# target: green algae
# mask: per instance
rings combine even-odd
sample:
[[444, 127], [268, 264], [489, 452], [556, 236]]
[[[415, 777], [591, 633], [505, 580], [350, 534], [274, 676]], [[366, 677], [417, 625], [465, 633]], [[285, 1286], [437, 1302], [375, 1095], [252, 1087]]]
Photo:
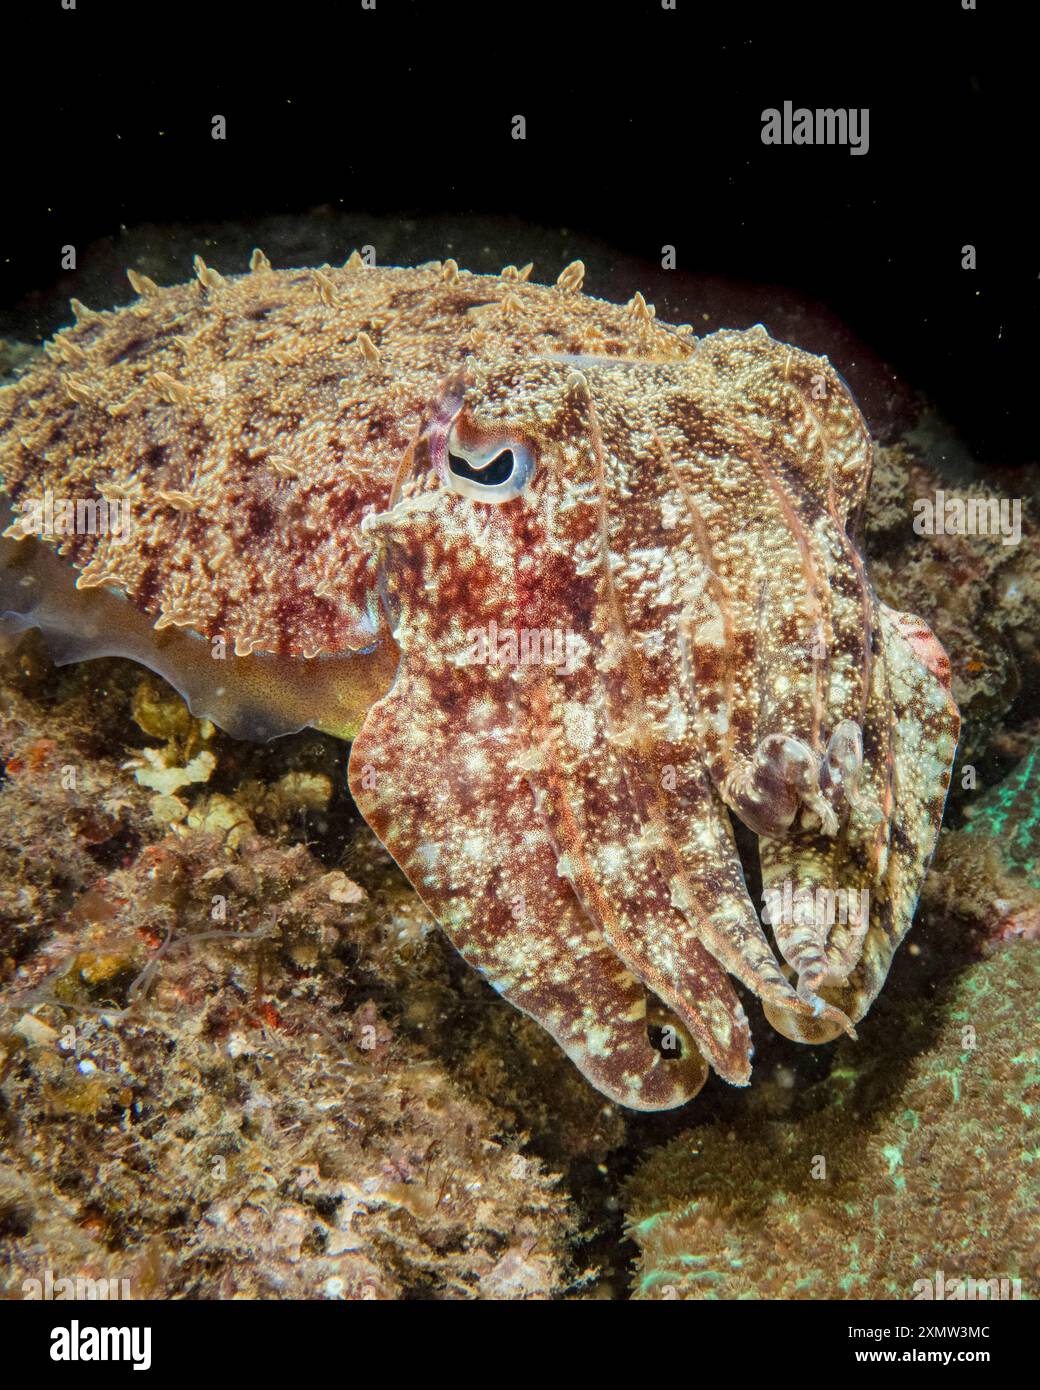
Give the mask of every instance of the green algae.
[[999, 841], [1003, 857], [1009, 866], [1020, 869], [1033, 887], [1040, 888], [1040, 744], [1036, 744], [1016, 765], [1003, 781], [983, 794], [973, 808], [966, 828], [969, 833], [989, 836]]
[[[722, 1125], [698, 1124], [649, 1155], [632, 1176], [627, 1189], [630, 1234], [639, 1248], [635, 1297], [654, 1297], [661, 1286], [672, 1286], [672, 1297], [703, 1298], [703, 1280], [690, 1280], [684, 1256], [689, 1250], [725, 1276], [713, 1284], [716, 1297], [910, 1297], [914, 1281], [942, 1268], [948, 1275], [1023, 1278], [1025, 1297], [1036, 1296], [1040, 1241], [1035, 1213], [1040, 1204], [1040, 1172], [1034, 1119], [1040, 1100], [1040, 950], [1031, 942], [1017, 941], [962, 971], [911, 1030], [892, 1019], [868, 1041], [839, 1043], [833, 1073], [796, 1098], [791, 1116], [776, 1120], [751, 1106]], [[814, 1154], [826, 1158], [827, 1176], [821, 1180], [809, 1176]], [[976, 1030], [976, 1047], [964, 1052], [961, 1034], [966, 1021]], [[902, 1056], [892, 1057], [892, 1037], [911, 1037]], [[696, 1205], [682, 1199], [694, 1180], [699, 1194]], [[739, 1269], [725, 1255], [734, 1247], [742, 1251]]]

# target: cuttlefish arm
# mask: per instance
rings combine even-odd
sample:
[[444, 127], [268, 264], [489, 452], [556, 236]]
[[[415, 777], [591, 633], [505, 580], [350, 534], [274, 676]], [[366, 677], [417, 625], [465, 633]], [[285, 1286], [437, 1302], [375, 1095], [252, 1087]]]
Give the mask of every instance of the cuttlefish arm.
[[[864, 727], [865, 759], [855, 804], [834, 837], [804, 827], [779, 840], [763, 837], [760, 843], [764, 887], [777, 905], [783, 902], [784, 884], [790, 884], [789, 903], [800, 905], [786, 929], [815, 942], [818, 964], [810, 985], [855, 1022], [865, 1016], [883, 985], [895, 952], [911, 926], [918, 897], [939, 834], [959, 730], [959, 716], [951, 695], [949, 659], [928, 627], [918, 617], [896, 612], [875, 600], [877, 655], [872, 665], [871, 687]], [[834, 1031], [806, 1033], [804, 1021], [786, 1011], [765, 1009], [778, 1030], [798, 1040], [820, 1041]], [[880, 820], [870, 808], [882, 807]]]
[[[759, 334], [722, 333], [705, 340], [704, 359], [712, 374], [720, 419], [738, 443], [749, 497], [757, 486], [760, 497], [728, 539], [710, 542], [711, 582], [702, 586], [690, 609], [692, 665], [702, 707], [711, 693], [722, 693], [728, 737], [713, 767], [721, 792], [739, 817], [760, 834], [760, 859], [772, 933], [806, 1000], [822, 999], [856, 1022], [866, 1014], [909, 927], [941, 821], [959, 729], [945, 652], [924, 623], [911, 615], [895, 614], [878, 601], [848, 530], [866, 495], [873, 458], [869, 431], [847, 388], [829, 363]], [[769, 1020], [790, 1036], [811, 1042], [836, 1035], [836, 1020], [805, 1017], [765, 1000]], [[732, 672], [739, 651], [746, 690], [731, 676], [727, 689], [713, 676]]]
[[[450, 669], [405, 658], [392, 691], [374, 706], [351, 750], [349, 789], [367, 821], [395, 858], [461, 954], [510, 1002], [537, 1020], [598, 1089], [618, 1103], [640, 1110], [671, 1109], [696, 1095], [708, 1071], [681, 1021], [662, 1007], [613, 952], [560, 873], [556, 848], [536, 807], [529, 781], [529, 743], [516, 722], [509, 672], [484, 668]], [[656, 1027], [664, 1041], [655, 1047], [649, 1030]]]

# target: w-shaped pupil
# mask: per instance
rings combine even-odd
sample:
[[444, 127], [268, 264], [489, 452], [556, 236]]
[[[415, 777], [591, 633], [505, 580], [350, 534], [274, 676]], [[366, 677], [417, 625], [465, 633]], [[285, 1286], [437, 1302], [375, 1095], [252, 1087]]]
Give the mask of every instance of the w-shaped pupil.
[[484, 468], [474, 468], [466, 459], [449, 452], [449, 465], [452, 472], [458, 477], [469, 480], [488, 487], [499, 485], [507, 481], [513, 472], [514, 458], [512, 449], [502, 449]]

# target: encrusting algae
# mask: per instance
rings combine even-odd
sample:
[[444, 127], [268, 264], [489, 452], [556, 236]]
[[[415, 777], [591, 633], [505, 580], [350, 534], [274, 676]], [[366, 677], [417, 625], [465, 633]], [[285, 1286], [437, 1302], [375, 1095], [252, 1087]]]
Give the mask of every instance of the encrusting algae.
[[[93, 692], [79, 675], [60, 677], [58, 704], [38, 705], [18, 687], [41, 688], [8, 660], [2, 739], [7, 768], [0, 899], [0, 1229], [7, 1294], [48, 1267], [86, 1278], [128, 1277], [135, 1297], [547, 1297], [579, 1276], [570, 1248], [572, 1221], [558, 1175], [524, 1147], [518, 1123], [528, 1082], [511, 1085], [509, 1059], [449, 978], [451, 962], [414, 897], [360, 824], [312, 797], [334, 743], [304, 735], [236, 767], [237, 746], [217, 735], [218, 765], [241, 817], [240, 795], [264, 829], [244, 837], [181, 825], [166, 833], [152, 815], [152, 791], [138, 782], [117, 738], [101, 753], [87, 716]], [[129, 711], [147, 709], [146, 727], [190, 747], [199, 737], [198, 722], [181, 723], [176, 695], [141, 697], [134, 668], [107, 663], [107, 709], [113, 725], [122, 713], [128, 743], [146, 731], [130, 724]], [[594, 1155], [602, 1155], [605, 1129], [559, 1059], [556, 1093]], [[352, 875], [324, 866], [298, 837], [302, 833], [331, 848], [342, 839]], [[485, 1098], [481, 1074], [491, 1047], [498, 1101]], [[183, 788], [195, 806], [208, 804], [205, 787]], [[440, 1036], [459, 1033], [450, 1065]], [[33, 730], [42, 719], [54, 737], [42, 741]]]
[[[774, 1115], [756, 1105], [726, 1125], [692, 1126], [639, 1167], [626, 1189], [629, 1230], [639, 1249], [634, 1294], [640, 1298], [895, 1299], [965, 1297], [966, 1280], [1006, 1282], [1004, 1297], [1035, 1297], [1040, 1268], [1037, 1118], [1040, 1096], [1040, 953], [1032, 943], [1018, 943], [967, 969], [930, 1009], [885, 1010], [885, 1025], [868, 1050], [840, 1043], [829, 1075]], [[934, 1292], [938, 1271], [950, 1292]]]

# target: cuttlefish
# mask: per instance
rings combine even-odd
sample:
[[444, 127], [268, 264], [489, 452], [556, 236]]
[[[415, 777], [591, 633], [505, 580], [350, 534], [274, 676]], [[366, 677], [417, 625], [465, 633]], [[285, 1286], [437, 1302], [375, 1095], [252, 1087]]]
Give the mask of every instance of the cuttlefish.
[[[341, 268], [276, 270], [256, 251], [247, 274], [225, 278], [197, 258], [192, 283], [165, 288], [132, 271], [133, 305], [97, 314], [72, 301], [76, 318], [0, 396], [0, 471], [9, 508], [0, 596], [8, 630], [39, 627], [58, 662], [125, 655], [164, 675], [200, 714], [238, 736], [265, 739], [310, 725], [351, 740], [348, 781], [360, 811], [463, 956], [507, 999], [540, 1023], [601, 1093], [636, 1110], [676, 1107], [697, 1093], [710, 1067], [738, 1086], [751, 1076], [751, 1031], [735, 978], [786, 1036], [814, 1044], [851, 1032], [875, 999], [911, 919], [940, 825], [959, 726], [945, 653], [924, 622], [878, 601], [853, 538], [871, 475], [872, 440], [848, 389], [828, 361], [771, 338], [763, 327], [705, 335], [662, 323], [639, 293], [624, 307], [585, 296], [580, 262], [543, 287], [514, 266], [495, 276], [466, 274], [451, 260], [408, 269], [370, 268], [356, 252]], [[748, 893], [733, 821], [757, 835], [764, 899], [761, 916]]]

